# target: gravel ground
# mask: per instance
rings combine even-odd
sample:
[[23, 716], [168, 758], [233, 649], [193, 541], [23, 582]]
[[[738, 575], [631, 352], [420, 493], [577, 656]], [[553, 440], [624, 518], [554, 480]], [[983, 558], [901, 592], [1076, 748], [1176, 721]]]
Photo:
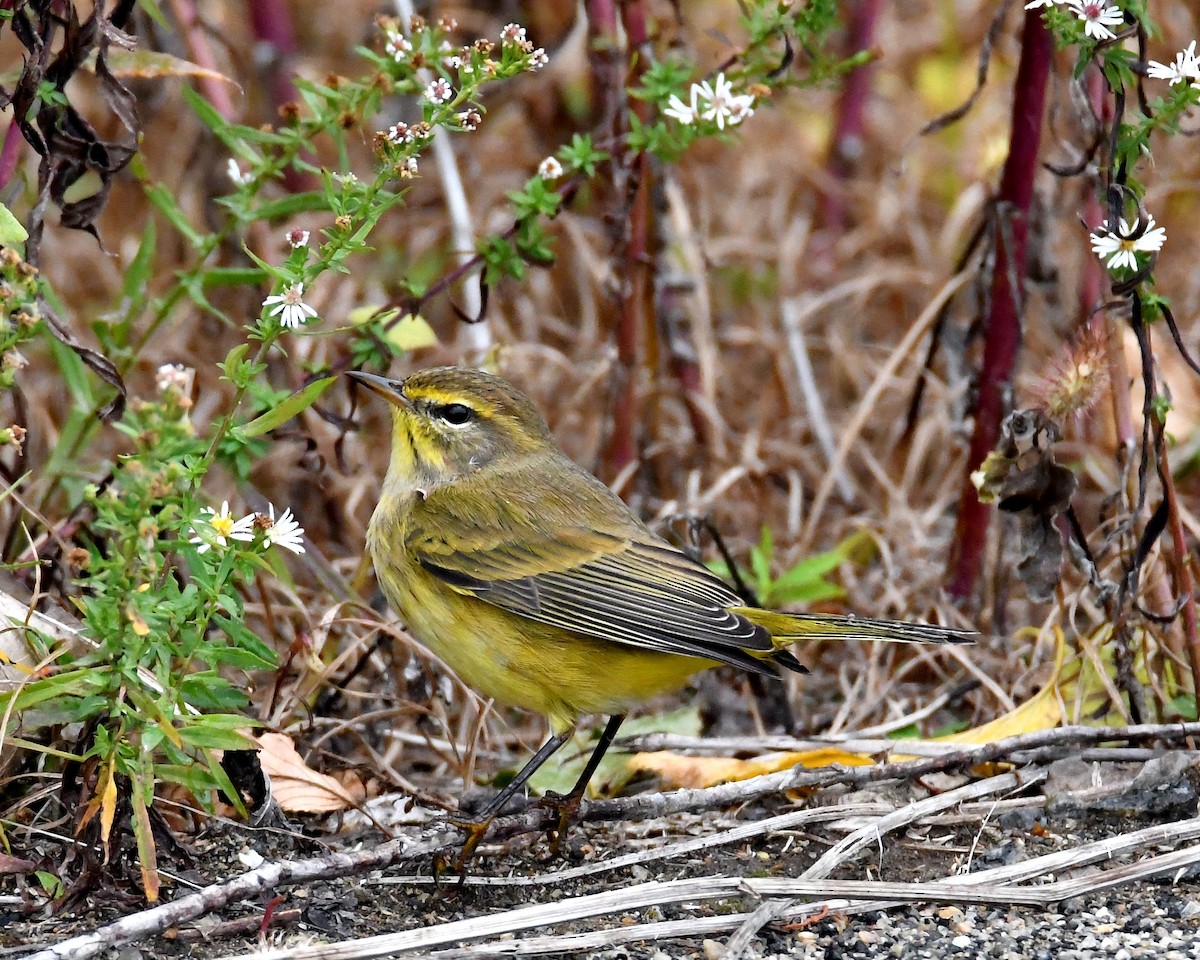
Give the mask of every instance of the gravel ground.
[[[541, 883], [556, 871], [727, 829], [794, 808], [783, 797], [731, 811], [676, 815], [662, 820], [584, 825], [571, 832], [567, 863], [547, 861], [544, 842], [519, 839], [476, 860], [473, 876], [518, 879], [498, 886], [441, 887], [407, 881], [393, 871], [269, 890], [165, 936], [121, 949], [120, 960], [156, 957], [213, 958], [260, 951], [257, 930], [269, 903], [282, 923], [268, 932], [267, 941], [279, 946], [333, 942], [420, 928], [662, 880], [705, 877], [798, 877], [853, 826], [828, 822], [631, 867]], [[997, 960], [1112, 960], [1200, 958], [1200, 873], [1194, 868], [1177, 875], [1115, 887], [1100, 895], [1072, 898], [1050, 908], [926, 905], [848, 916], [833, 912], [806, 924], [772, 924], [762, 930], [744, 956], [755, 958], [993, 958]], [[832, 878], [918, 882], [1018, 862], [1159, 823], [1173, 823], [1197, 815], [1191, 760], [1114, 767], [1103, 774], [1114, 788], [1081, 800], [1079, 776], [1095, 782], [1096, 769], [1073, 760], [1053, 768], [1041, 794], [1005, 801], [1015, 805], [995, 814], [979, 803], [925, 819], [886, 836], [840, 866]], [[52, 917], [0, 907], [0, 955], [19, 955], [95, 929], [138, 908], [134, 898], [121, 896], [137, 875], [135, 863], [111, 863], [112, 880], [73, 912]], [[194, 842], [173, 872], [188, 883], [201, 884], [240, 873], [250, 847], [269, 859], [297, 859], [329, 851], [295, 834], [227, 829]], [[660, 920], [684, 920], [752, 910], [759, 904], [751, 897], [735, 897], [620, 912], [515, 934], [519, 938], [586, 933]], [[572, 955], [600, 960], [655, 960], [722, 957], [727, 933], [709, 940], [699, 935], [655, 943], [636, 942]], [[881, 786], [837, 797], [829, 790], [808, 803], [871, 800], [897, 806], [929, 794], [929, 783]], [[1052, 877], [1063, 881], [1166, 850], [1166, 845]], [[166, 900], [191, 890], [171, 883], [163, 891]], [[538, 877], [539, 886], [519, 885], [520, 877]], [[326, 836], [325, 844], [351, 841]], [[244, 923], [238, 931], [221, 924]]]

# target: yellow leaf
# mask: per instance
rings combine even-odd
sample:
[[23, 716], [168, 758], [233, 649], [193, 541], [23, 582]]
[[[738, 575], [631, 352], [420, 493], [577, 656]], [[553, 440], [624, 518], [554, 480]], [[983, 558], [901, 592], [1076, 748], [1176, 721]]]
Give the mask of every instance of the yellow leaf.
[[371, 305], [367, 305], [352, 309], [347, 316], [348, 322], [353, 325], [359, 325], [369, 322], [377, 322], [386, 323], [398, 315], [399, 310], [395, 308], [389, 309]]
[[117, 796], [117, 788], [112, 761], [103, 768], [100, 795], [101, 799], [100, 806], [101, 839], [105, 846], [105, 862], [107, 863], [108, 855], [107, 846], [115, 816]]
[[149, 902], [155, 902], [158, 898], [160, 887], [160, 877], [157, 867], [157, 853], [146, 800], [146, 783], [142, 776], [138, 775], [133, 778], [130, 798], [133, 811], [133, 824], [144, 893]]
[[396, 346], [405, 351], [411, 351], [436, 345], [438, 341], [437, 335], [427, 321], [418, 314], [407, 314], [389, 328], [386, 334], [387, 339]]
[[1065, 654], [1065, 639], [1061, 630], [1056, 630], [1056, 654], [1053, 674], [1040, 692], [1011, 711], [982, 725], [955, 733], [933, 738], [937, 743], [984, 744], [1016, 735], [1056, 727], [1062, 722], [1062, 702], [1060, 698]]
[[834, 763], [855, 766], [872, 764], [871, 758], [834, 748], [823, 748], [811, 751], [773, 754], [751, 760], [743, 760], [727, 757], [693, 757], [666, 751], [639, 753], [628, 760], [630, 770], [652, 773], [660, 777], [668, 786], [690, 788], [705, 787], [724, 782], [742, 780], [799, 766], [807, 768], [827, 766]]

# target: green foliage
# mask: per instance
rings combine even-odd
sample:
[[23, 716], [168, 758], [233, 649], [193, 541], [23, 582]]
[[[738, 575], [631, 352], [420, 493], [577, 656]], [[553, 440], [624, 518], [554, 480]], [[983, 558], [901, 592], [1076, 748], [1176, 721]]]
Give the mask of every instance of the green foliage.
[[[842, 598], [846, 592], [838, 585], [826, 578], [844, 563], [860, 563], [873, 552], [873, 542], [868, 532], [860, 531], [845, 538], [829, 551], [804, 558], [777, 576], [774, 575], [774, 551], [773, 536], [769, 528], [764, 526], [761, 531], [759, 543], [751, 548], [749, 555], [750, 578], [747, 585], [753, 590], [760, 604], [769, 608], [780, 608], [795, 604], [809, 604]], [[719, 575], [730, 580], [732, 572], [722, 562], [712, 562], [709, 568]]]

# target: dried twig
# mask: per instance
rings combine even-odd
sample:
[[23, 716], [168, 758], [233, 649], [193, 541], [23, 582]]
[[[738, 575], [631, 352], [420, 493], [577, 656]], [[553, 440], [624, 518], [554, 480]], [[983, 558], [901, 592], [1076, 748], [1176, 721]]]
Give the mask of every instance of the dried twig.
[[836, 454], [836, 445], [828, 417], [810, 360], [797, 302], [793, 299], [783, 299], [780, 306], [786, 340], [793, 362], [808, 418], [810, 428], [835, 477], [839, 496], [848, 503], [853, 501], [855, 491], [847, 476], [843, 466], [833, 467]]
[[[787, 878], [747, 878], [711, 877], [646, 883], [550, 903], [527, 906], [484, 917], [454, 921], [427, 928], [369, 937], [343, 943], [260, 951], [223, 958], [235, 960], [355, 960], [399, 954], [469, 939], [497, 936], [532, 927], [697, 900], [726, 900], [739, 895], [809, 897], [816, 899], [786, 913], [789, 918], [836, 909], [842, 912], [869, 904], [871, 911], [922, 902], [947, 903], [983, 903], [1042, 906], [1077, 896], [1093, 894], [1132, 881], [1181, 869], [1200, 861], [1200, 844], [1073, 880], [1026, 886], [975, 882], [894, 883], [874, 881], [810, 881]], [[689, 930], [677, 928], [675, 935], [695, 936], [695, 925]], [[744, 921], [747, 914], [723, 919]], [[849, 905], [836, 901], [851, 898]], [[496, 944], [488, 944], [493, 956]]]
[[[1060, 756], [1083, 744], [1123, 740], [1176, 740], [1200, 735], [1200, 723], [1091, 728], [1069, 727], [1026, 734], [949, 755], [896, 764], [822, 770], [791, 770], [715, 787], [592, 802], [584, 806], [580, 818], [588, 821], [656, 817], [686, 810], [712, 809], [802, 787], [819, 787], [837, 783], [856, 785], [898, 779], [912, 779], [932, 773], [1005, 758], [1023, 750], [1032, 760]], [[372, 849], [289, 862], [271, 864], [119, 921], [31, 955], [27, 960], [83, 960], [109, 948], [149, 937], [247, 896], [286, 885], [357, 874], [412, 861], [430, 862], [452, 844], [461, 843], [462, 832], [452, 827], [436, 826], [414, 837], [397, 839]], [[496, 821], [491, 837], [504, 837], [543, 831], [557, 825], [557, 814], [551, 809], [539, 807]]]

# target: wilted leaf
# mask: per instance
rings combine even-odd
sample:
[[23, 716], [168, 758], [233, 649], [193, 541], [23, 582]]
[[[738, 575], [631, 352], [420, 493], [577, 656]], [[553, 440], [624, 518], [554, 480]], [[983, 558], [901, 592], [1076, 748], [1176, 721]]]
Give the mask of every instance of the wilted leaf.
[[254, 738], [260, 747], [259, 758], [263, 772], [271, 779], [272, 795], [283, 811], [290, 812], [323, 813], [334, 812], [357, 806], [363, 794], [361, 786], [355, 791], [357, 798], [335, 778], [315, 771], [308, 767], [298, 753], [291, 739], [283, 734], [266, 733]]
[[148, 902], [155, 902], [158, 898], [160, 890], [160, 877], [157, 867], [157, 852], [149, 816], [148, 793], [152, 800], [152, 793], [142, 775], [137, 775], [133, 779], [130, 796], [133, 813], [133, 823], [143, 890]]
[[874, 762], [872, 758], [831, 747], [810, 751], [771, 754], [750, 760], [743, 760], [727, 757], [701, 757], [687, 756], [668, 751], [641, 753], [630, 758], [628, 764], [633, 771], [657, 774], [668, 787], [697, 788], [712, 786], [720, 783], [742, 780], [799, 766], [807, 768], [824, 767], [835, 763], [851, 766], [869, 765]]
[[[167, 77], [186, 77], [211, 79], [227, 83], [241, 89], [235, 81], [217, 71], [162, 52], [139, 48], [132, 50], [115, 50], [108, 53], [108, 66], [112, 75], [125, 78], [148, 79]], [[88, 59], [87, 65], [94, 68], [95, 58]]]

